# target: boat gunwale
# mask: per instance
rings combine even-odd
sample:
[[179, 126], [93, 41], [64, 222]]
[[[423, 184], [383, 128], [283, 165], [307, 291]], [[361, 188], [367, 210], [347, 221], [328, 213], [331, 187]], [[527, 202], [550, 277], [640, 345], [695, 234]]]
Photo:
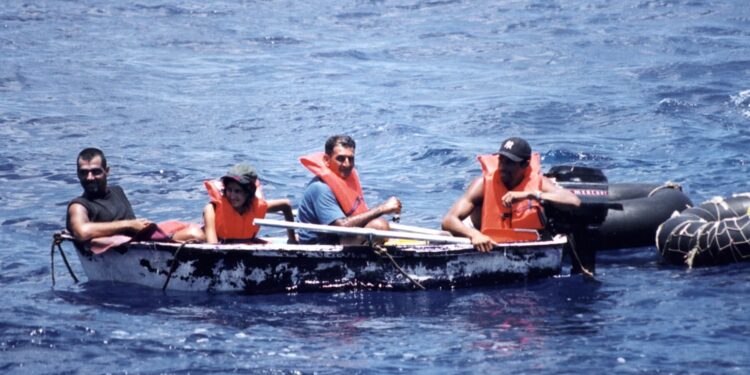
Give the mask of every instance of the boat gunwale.
[[[218, 244], [196, 243], [184, 243], [160, 241], [134, 241], [122, 245], [117, 248], [133, 248], [161, 249], [175, 251], [179, 249], [195, 251], [205, 251], [231, 253], [240, 252], [254, 252], [301, 253], [327, 253], [331, 254], [359, 252], [365, 250], [369, 251], [373, 248], [368, 245], [350, 245], [290, 244], [275, 243], [257, 244]], [[421, 244], [401, 244], [385, 245], [384, 249], [402, 254], [419, 255], [456, 254], [476, 251], [471, 245], [459, 244]], [[506, 251], [539, 250], [561, 247], [567, 243], [567, 238], [563, 236], [556, 236], [550, 240], [507, 243], [496, 244], [492, 252]], [[73, 237], [68, 234], [61, 234], [61, 239], [75, 242]]]

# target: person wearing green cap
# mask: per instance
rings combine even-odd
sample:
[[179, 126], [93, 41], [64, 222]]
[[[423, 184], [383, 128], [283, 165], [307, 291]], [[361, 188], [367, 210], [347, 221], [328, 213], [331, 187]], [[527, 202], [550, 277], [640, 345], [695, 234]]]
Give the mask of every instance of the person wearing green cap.
[[[233, 167], [219, 180], [205, 181], [204, 185], [208, 192], [211, 201], [205, 206], [203, 211], [205, 236], [208, 243], [253, 243], [264, 242], [256, 237], [260, 227], [254, 224], [254, 218], [264, 218], [267, 212], [283, 212], [286, 221], [294, 221], [291, 203], [288, 199], [265, 200], [261, 191], [257, 171], [252, 166], [245, 164], [238, 164]], [[288, 243], [298, 243], [293, 230], [287, 229]]]

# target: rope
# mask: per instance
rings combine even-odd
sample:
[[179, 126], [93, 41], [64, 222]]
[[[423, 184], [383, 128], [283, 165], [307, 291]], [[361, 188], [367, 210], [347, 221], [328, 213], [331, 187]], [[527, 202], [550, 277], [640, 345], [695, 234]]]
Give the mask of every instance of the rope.
[[699, 247], [697, 246], [696, 246], [688, 252], [685, 256], [685, 262], [687, 265], [689, 270], [693, 268], [694, 259], [700, 251]]
[[597, 281], [593, 272], [589, 271], [582, 263], [577, 253], [576, 248], [576, 242], [573, 237], [574, 236], [570, 236], [568, 239], [571, 243], [570, 249], [578, 264], [580, 266], [581, 272], [583, 275], [595, 281]]
[[53, 236], [53, 240], [51, 246], [50, 254], [51, 268], [51, 273], [52, 285], [54, 289], [54, 287], [56, 283], [55, 279], [54, 254], [55, 246], [58, 240], [58, 235], [56, 232]]
[[176, 270], [178, 262], [178, 258], [180, 251], [189, 243], [184, 241], [176, 251], [171, 264], [170, 269], [167, 275], [167, 277], [161, 291], [165, 291], [171, 279], [173, 272]]
[[393, 257], [389, 254], [384, 246], [377, 244], [371, 245], [371, 246], [375, 253], [380, 256], [389, 259], [393, 266], [404, 276], [418, 288], [422, 290], [427, 290], [424, 286], [405, 272], [402, 267], [399, 266]]
[[[667, 251], [675, 251], [674, 249], [670, 249], [667, 245], [675, 241], [679, 241], [681, 236], [684, 231], [686, 231], [689, 226], [696, 221], [687, 221], [675, 226], [672, 231], [668, 233], [667, 237], [664, 242], [664, 246], [661, 246], [658, 248], [663, 249], [662, 256], [665, 256]], [[658, 233], [656, 240], [658, 245]]]
[[674, 189], [680, 191], [682, 191], [682, 187], [678, 183], [670, 182], [672, 181], [668, 181], [665, 183], [655, 188], [650, 192], [649, 191], [648, 197], [652, 196], [657, 192], [664, 189]]
[[64, 251], [61, 246], [63, 240], [60, 233], [54, 233], [53, 238], [50, 254], [51, 260], [51, 267], [52, 285], [54, 288], [56, 281], [55, 281], [54, 258], [54, 254], [55, 246], [57, 246], [65, 265], [74, 281], [74, 283], [78, 283], [79, 281], [71, 267], [68, 261]]

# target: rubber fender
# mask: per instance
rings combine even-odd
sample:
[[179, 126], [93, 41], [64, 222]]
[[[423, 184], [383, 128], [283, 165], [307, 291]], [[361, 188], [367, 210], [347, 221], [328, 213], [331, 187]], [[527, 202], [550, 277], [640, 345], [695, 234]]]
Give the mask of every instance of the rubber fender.
[[680, 265], [688, 265], [689, 267], [718, 265], [750, 260], [750, 217], [747, 212], [750, 207], [750, 194], [745, 193], [725, 199], [717, 198], [704, 202], [700, 206], [692, 208], [670, 218], [660, 225], [656, 234], [656, 246], [664, 263]]

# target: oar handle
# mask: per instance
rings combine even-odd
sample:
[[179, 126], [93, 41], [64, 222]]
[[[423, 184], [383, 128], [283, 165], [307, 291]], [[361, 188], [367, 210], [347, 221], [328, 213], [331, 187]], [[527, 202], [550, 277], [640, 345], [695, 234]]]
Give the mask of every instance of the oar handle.
[[391, 222], [389, 225], [391, 230], [405, 232], [420, 233], [425, 234], [445, 236], [450, 236], [450, 232], [432, 229], [414, 226], [395, 223]]
[[343, 235], [350, 235], [371, 236], [377, 238], [388, 238], [403, 239], [422, 240], [430, 242], [439, 243], [472, 244], [468, 238], [416, 233], [379, 230], [364, 228], [355, 228], [294, 222], [268, 219], [255, 219], [254, 223], [258, 225], [285, 228], [301, 229], [316, 232], [331, 233]]

